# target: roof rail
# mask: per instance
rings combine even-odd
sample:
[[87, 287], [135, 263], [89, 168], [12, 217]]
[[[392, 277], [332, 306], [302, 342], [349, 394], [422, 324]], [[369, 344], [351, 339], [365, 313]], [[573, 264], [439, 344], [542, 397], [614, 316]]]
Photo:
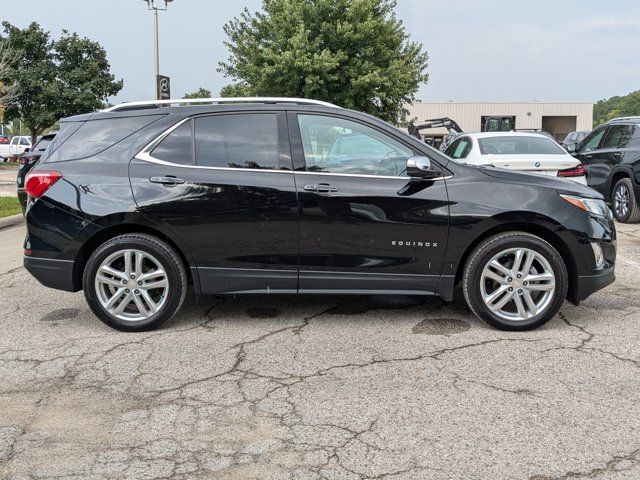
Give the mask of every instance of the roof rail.
[[625, 117], [619, 117], [608, 120], [606, 123], [617, 121], [636, 120], [640, 120], [640, 116], [629, 116]]
[[304, 104], [320, 105], [339, 108], [339, 106], [326, 102], [317, 100], [282, 97], [222, 97], [220, 98], [206, 98], [184, 99], [155, 100], [126, 102], [101, 110], [103, 112], [110, 112], [127, 109], [135, 109], [135, 107], [149, 107], [165, 105], [212, 104], [239, 103], [281, 103]]

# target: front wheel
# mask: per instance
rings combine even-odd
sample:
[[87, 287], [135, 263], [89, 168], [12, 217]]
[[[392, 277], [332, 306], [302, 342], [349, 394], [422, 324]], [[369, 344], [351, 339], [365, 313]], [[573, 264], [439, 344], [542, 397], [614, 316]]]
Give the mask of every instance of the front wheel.
[[474, 314], [496, 328], [516, 331], [529, 330], [542, 326], [556, 314], [566, 297], [568, 285], [568, 276], [565, 264], [560, 255], [554, 247], [540, 237], [524, 232], [504, 232], [491, 237], [480, 243], [472, 252], [465, 267], [463, 278], [463, 290], [466, 301]]
[[177, 312], [184, 300], [186, 294], [187, 280], [185, 268], [179, 256], [171, 246], [157, 238], [147, 234], [126, 234], [114, 238], [101, 245], [90, 257], [85, 268], [83, 278], [83, 287], [86, 299], [93, 312], [105, 323], [113, 328], [124, 331], [143, 331], [158, 328], [166, 322]]

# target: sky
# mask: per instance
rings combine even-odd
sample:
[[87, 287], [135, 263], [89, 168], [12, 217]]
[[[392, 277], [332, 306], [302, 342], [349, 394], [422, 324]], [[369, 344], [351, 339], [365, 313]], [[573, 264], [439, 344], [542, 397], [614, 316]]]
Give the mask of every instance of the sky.
[[[420, 86], [417, 98], [424, 101], [591, 101], [640, 90], [640, 1], [636, 0], [427, 0], [398, 0], [396, 11], [412, 41], [421, 42], [430, 55], [428, 83]], [[35, 20], [56, 38], [65, 29], [99, 42], [106, 49], [113, 73], [124, 80], [124, 88], [111, 102], [151, 99], [155, 97], [153, 54], [153, 19], [143, 0], [0, 0], [0, 18], [22, 28]], [[228, 57], [222, 26], [246, 7], [251, 11], [260, 10], [261, 0], [173, 0], [166, 12], [160, 12], [160, 72], [171, 77], [172, 98], [178, 98], [201, 87], [207, 88], [217, 95], [221, 87], [231, 81], [217, 71], [218, 63]]]

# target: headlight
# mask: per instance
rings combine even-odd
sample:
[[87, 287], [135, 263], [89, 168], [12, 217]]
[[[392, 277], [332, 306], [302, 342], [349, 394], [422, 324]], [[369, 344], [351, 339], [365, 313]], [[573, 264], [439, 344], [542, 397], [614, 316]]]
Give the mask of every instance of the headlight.
[[608, 207], [604, 201], [599, 199], [593, 199], [570, 195], [560, 194], [561, 197], [568, 202], [581, 209], [590, 213], [608, 218], [610, 218], [611, 213]]

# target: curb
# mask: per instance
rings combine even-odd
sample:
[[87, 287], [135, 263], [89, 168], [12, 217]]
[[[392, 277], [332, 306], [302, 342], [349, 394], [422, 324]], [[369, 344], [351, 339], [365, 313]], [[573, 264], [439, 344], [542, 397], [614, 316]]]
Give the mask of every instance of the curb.
[[24, 222], [24, 218], [22, 214], [15, 214], [17, 215], [7, 216], [9, 217], [0, 218], [0, 229], [2, 229], [18, 225]]

